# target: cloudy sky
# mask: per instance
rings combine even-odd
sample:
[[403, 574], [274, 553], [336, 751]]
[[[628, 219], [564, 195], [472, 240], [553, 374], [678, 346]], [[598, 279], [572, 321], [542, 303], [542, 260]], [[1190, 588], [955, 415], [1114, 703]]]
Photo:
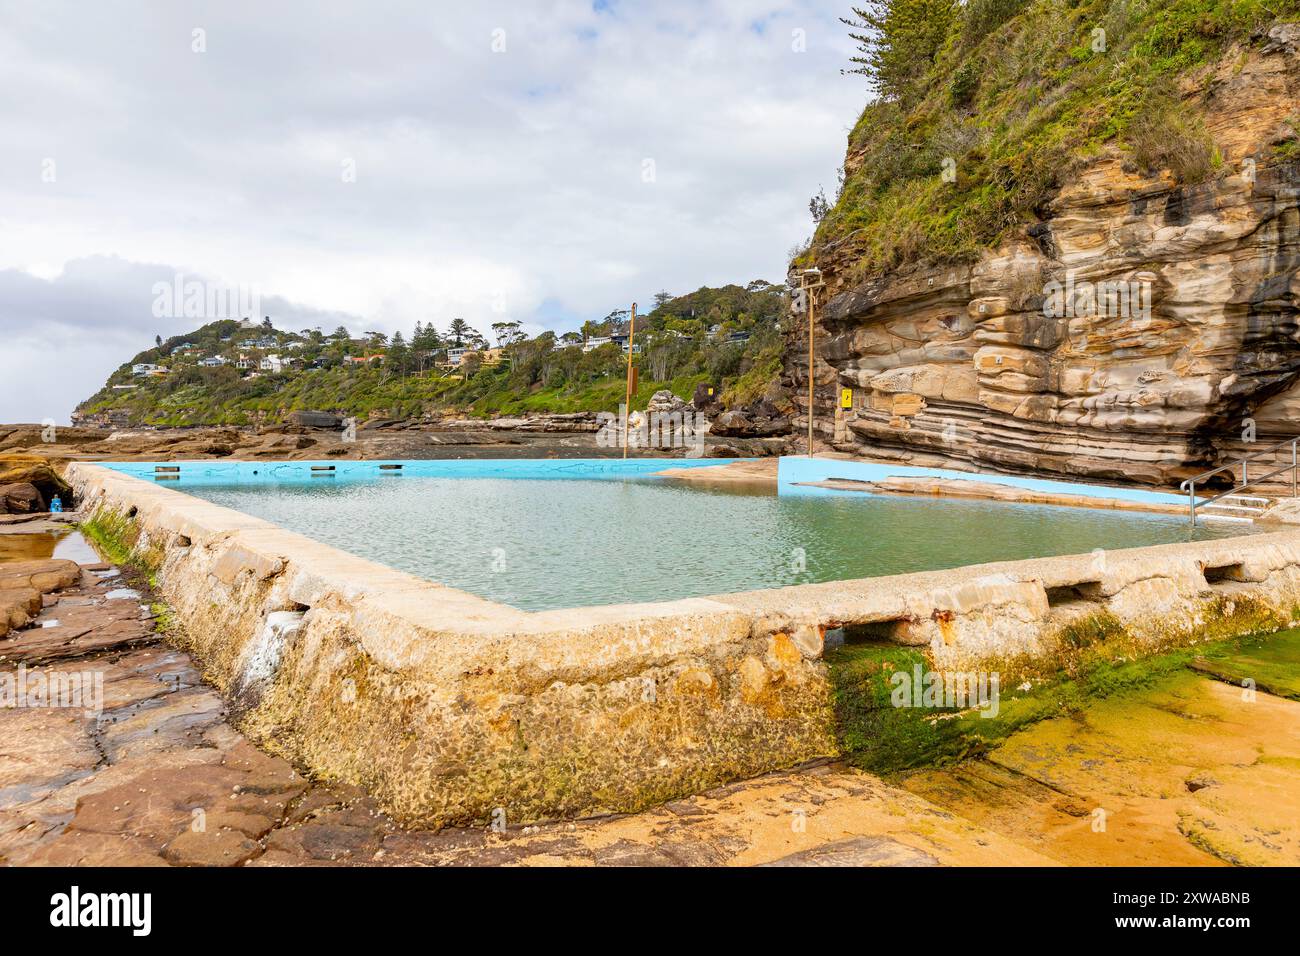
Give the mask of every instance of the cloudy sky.
[[89, 3], [0, 1], [0, 345], [0, 422], [66, 420], [76, 403], [97, 389], [111, 370], [154, 341], [203, 323], [155, 312], [155, 284], [175, 276], [255, 293], [278, 327], [397, 331], [461, 316], [485, 332], [493, 321], [516, 318], [531, 330], [568, 329], [656, 293], [783, 276], [788, 251], [812, 232], [807, 200], [822, 185], [832, 194], [848, 131], [866, 99], [861, 78], [840, 75], [852, 48], [838, 20], [848, 2], [733, 0], [599, 0], [592, 2], [401, 0], [296, 3], [201, 0]]

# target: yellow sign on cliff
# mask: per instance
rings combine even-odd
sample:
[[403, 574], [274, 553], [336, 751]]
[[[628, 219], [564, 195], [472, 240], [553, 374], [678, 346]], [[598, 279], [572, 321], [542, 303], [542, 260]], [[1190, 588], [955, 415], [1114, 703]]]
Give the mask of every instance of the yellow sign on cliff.
[[853, 389], [845, 387], [841, 389], [840, 400], [840, 406], [842, 409], [849, 410], [853, 408]]

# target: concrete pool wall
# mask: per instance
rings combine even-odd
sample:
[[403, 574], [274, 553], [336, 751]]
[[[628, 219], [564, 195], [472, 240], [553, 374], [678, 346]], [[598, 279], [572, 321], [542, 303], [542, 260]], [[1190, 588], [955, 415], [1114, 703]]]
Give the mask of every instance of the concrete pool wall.
[[1057, 499], [1088, 498], [1161, 508], [1171, 508], [1187, 513], [1188, 503], [1187, 495], [1130, 487], [1110, 486], [1092, 482], [1074, 482], [1025, 476], [902, 465], [831, 457], [785, 456], [779, 460], [778, 487], [781, 494], [841, 494], [845, 492], [822, 486], [824, 482], [842, 480], [865, 483], [877, 483], [893, 478], [993, 483]]
[[422, 825], [499, 821], [511, 825], [556, 816], [632, 810], [720, 783], [837, 754], [824, 652], [827, 631], [861, 634], [925, 648], [935, 668], [985, 668], [1025, 657], [1050, 659], [1078, 623], [1106, 615], [1140, 648], [1154, 650], [1204, 634], [1219, 638], [1290, 624], [1300, 603], [1300, 531], [1013, 562], [647, 604], [524, 612], [370, 562], [268, 523], [109, 467], [73, 462], [66, 472], [83, 510], [151, 570], [182, 631], [178, 638], [202, 660], [206, 675], [228, 698], [241, 728], [257, 742], [294, 760], [315, 776], [361, 784], [403, 822]]

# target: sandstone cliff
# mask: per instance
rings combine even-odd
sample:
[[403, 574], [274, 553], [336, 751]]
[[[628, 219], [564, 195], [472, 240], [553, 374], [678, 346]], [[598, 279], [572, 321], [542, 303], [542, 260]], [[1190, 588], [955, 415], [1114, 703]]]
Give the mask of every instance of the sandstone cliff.
[[[1240, 454], [1248, 441], [1300, 435], [1300, 165], [1294, 157], [1295, 119], [1300, 108], [1300, 24], [1278, 24], [1227, 44], [1202, 66], [1177, 77], [1179, 107], [1198, 116], [1216, 152], [1213, 170], [1199, 183], [1180, 182], [1168, 168], [1143, 168], [1123, 141], [1103, 142], [1064, 171], [1047, 198], [972, 257], [913, 257], [887, 269], [861, 267], [868, 247], [826, 224], [790, 276], [815, 263], [826, 276], [817, 315], [816, 426], [819, 438], [842, 451], [899, 461], [1168, 485]], [[790, 330], [785, 371], [802, 415], [807, 415], [806, 319], [803, 315]], [[851, 184], [869, 144], [851, 143], [845, 176]], [[840, 409], [844, 388], [852, 389], [850, 409]]]

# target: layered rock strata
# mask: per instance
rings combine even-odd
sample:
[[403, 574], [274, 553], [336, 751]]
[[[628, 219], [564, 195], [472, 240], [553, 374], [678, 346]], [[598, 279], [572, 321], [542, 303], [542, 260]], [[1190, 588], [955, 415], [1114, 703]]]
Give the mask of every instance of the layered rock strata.
[[[1300, 163], [1275, 161], [1275, 147], [1291, 130], [1300, 96], [1300, 29], [1278, 28], [1278, 41], [1248, 55], [1234, 50], [1214, 72], [1187, 80], [1183, 95], [1201, 100], [1224, 165], [1212, 180], [1190, 187], [1138, 171], [1116, 150], [1105, 152], [1072, 174], [1038, 221], [971, 264], [911, 269], [855, 284], [851, 250], [831, 248], [816, 259], [827, 280], [818, 314], [815, 419], [818, 436], [840, 450], [879, 458], [1169, 486], [1277, 437], [1300, 434]], [[786, 373], [807, 428], [806, 324], [793, 323]]]

